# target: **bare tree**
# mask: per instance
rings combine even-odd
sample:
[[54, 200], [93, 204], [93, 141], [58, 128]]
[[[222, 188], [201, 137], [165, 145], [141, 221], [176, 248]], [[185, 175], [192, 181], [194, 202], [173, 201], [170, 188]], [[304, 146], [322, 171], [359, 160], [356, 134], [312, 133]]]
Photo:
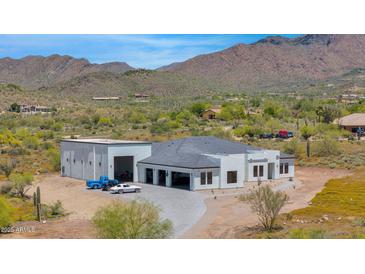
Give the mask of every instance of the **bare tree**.
[[240, 200], [248, 202], [250, 204], [252, 211], [256, 213], [260, 222], [264, 228], [264, 229], [269, 231], [273, 229], [278, 215], [281, 209], [289, 199], [288, 195], [283, 192], [279, 191], [274, 191], [267, 185], [261, 186], [256, 189], [252, 191], [247, 195], [240, 196]]

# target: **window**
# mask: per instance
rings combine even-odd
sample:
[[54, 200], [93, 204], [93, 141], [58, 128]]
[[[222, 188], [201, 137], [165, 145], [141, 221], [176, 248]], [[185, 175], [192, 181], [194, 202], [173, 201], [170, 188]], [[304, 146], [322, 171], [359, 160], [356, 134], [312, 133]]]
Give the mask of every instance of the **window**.
[[76, 161], [75, 160], [74, 158], [73, 161], [74, 165]]
[[205, 185], [206, 183], [206, 172], [201, 172], [200, 175], [201, 185]]
[[288, 174], [289, 172], [289, 163], [280, 163], [280, 174]]
[[67, 163], [69, 160], [67, 157], [66, 159]]
[[260, 165], [259, 168], [259, 176], [262, 177], [263, 177], [263, 172], [264, 174], [263, 169], [264, 171], [264, 166], [262, 165]]
[[258, 166], [253, 166], [253, 177], [258, 177]]
[[263, 177], [264, 173], [264, 166], [262, 165], [258, 165], [260, 166], [255, 165], [254, 167], [253, 165], [253, 177]]
[[101, 167], [101, 162], [99, 162], [99, 167]]
[[201, 172], [200, 175], [201, 185], [212, 184], [212, 172], [210, 171], [208, 172]]
[[211, 172], [207, 172], [207, 184], [212, 184], [212, 172], [210, 171]]
[[237, 171], [227, 171], [227, 184], [230, 184], [237, 183]]
[[89, 163], [90, 167], [92, 164], [92, 162], [90, 160]]

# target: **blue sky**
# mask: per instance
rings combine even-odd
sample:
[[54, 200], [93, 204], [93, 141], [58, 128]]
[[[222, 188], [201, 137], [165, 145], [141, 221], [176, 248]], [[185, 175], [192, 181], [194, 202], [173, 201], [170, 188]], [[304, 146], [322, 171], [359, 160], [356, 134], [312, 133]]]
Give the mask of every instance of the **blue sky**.
[[[78, 58], [85, 58], [94, 63], [102, 63], [116, 61], [121, 61], [126, 62], [132, 66], [138, 68], [147, 68], [152, 69], [175, 62], [183, 61], [200, 54], [215, 52], [232, 46], [239, 43], [252, 43], [267, 36], [266, 34], [260, 34], [240, 35], [236, 34], [228, 35], [200, 35], [196, 34], [192, 35], [170, 35], [165, 34], [161, 35], [0, 35], [0, 58], [4, 57], [21, 58], [28, 55], [37, 55], [48, 56], [53, 54], [68, 55]], [[294, 37], [298, 35], [283, 35], [281, 36]]]

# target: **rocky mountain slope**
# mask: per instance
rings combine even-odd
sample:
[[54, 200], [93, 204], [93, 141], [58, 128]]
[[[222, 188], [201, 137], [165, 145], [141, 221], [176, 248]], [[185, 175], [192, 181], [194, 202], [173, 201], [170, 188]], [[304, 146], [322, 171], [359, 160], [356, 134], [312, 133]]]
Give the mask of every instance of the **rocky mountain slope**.
[[236, 88], [254, 87], [264, 86], [282, 83], [292, 83], [300, 81], [317, 80], [321, 80], [340, 75], [352, 69], [365, 67], [365, 35], [305, 35], [293, 39], [277, 36], [265, 38], [253, 44], [239, 44], [232, 47], [216, 53], [201, 55], [180, 63], [176, 63], [160, 68], [161, 71], [172, 71], [190, 75], [198, 76], [221, 83], [229, 84]]
[[0, 59], [0, 83], [11, 83], [20, 85], [25, 88], [30, 89], [35, 89], [46, 86], [50, 86], [85, 74], [96, 72], [108, 72], [121, 73], [133, 69], [132, 67], [125, 63], [121, 62], [117, 62], [101, 64], [91, 64], [87, 59], [78, 59], [68, 56], [52, 55], [48, 57], [36, 56], [28, 56], [21, 59], [4, 58]]

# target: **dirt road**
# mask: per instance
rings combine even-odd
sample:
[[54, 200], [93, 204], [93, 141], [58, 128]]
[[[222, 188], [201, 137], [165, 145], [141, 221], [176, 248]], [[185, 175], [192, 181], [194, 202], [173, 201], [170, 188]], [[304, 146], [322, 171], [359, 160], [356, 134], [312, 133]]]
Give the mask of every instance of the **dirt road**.
[[[238, 227], [247, 226], [252, 226], [257, 224], [257, 219], [256, 215], [252, 213], [248, 205], [238, 200], [237, 195], [233, 195], [217, 196], [217, 198], [211, 197], [206, 199], [207, 210], [205, 214], [199, 222], [183, 235], [183, 238], [234, 238], [235, 231]], [[309, 167], [311, 168], [296, 167], [296, 177], [301, 183], [293, 189], [292, 187], [285, 191], [291, 197], [289, 203], [283, 208], [282, 212], [287, 212], [307, 206], [309, 201], [322, 189], [324, 185], [329, 179], [342, 177], [352, 174], [347, 170], [342, 170], [336, 169]]]

